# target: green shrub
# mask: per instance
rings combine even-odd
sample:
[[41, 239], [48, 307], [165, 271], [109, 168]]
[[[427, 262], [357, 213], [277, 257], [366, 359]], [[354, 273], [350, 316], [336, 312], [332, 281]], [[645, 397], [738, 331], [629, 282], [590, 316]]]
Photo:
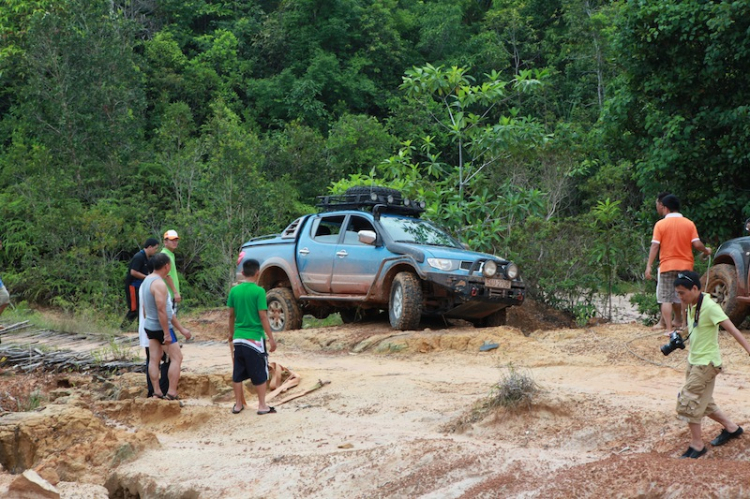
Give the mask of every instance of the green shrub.
[[649, 292], [634, 293], [630, 298], [630, 303], [635, 306], [637, 310], [644, 318], [643, 320], [644, 324], [649, 325], [655, 324], [660, 318], [661, 313], [659, 304], [657, 303], [654, 292], [648, 293]]

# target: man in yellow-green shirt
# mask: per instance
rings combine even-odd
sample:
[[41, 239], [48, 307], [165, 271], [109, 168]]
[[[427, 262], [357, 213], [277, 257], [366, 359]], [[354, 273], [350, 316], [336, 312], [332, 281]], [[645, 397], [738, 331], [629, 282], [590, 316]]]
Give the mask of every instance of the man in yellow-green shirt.
[[686, 381], [678, 396], [676, 411], [679, 419], [687, 422], [690, 430], [691, 438], [690, 445], [681, 458], [699, 458], [708, 451], [702, 440], [701, 419], [706, 416], [718, 422], [724, 427], [719, 435], [710, 444], [714, 446], [720, 446], [743, 434], [743, 429], [727, 417], [714, 402], [713, 393], [716, 376], [722, 371], [722, 361], [718, 341], [718, 330], [720, 325], [724, 329], [750, 354], [750, 345], [725, 314], [720, 306], [712, 300], [710, 295], [701, 292], [700, 276], [692, 271], [685, 271], [677, 274], [674, 284], [675, 290], [682, 303], [687, 309], [687, 327], [688, 335], [685, 340], [690, 340], [690, 349], [686, 374]]

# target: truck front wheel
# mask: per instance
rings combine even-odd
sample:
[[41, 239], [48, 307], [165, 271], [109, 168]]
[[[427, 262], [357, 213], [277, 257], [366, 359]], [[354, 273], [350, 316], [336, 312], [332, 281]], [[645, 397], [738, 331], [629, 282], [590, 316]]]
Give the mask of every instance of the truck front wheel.
[[266, 293], [268, 310], [267, 312], [271, 330], [275, 333], [283, 331], [297, 330], [301, 328], [302, 324], [302, 312], [290, 288], [274, 288]]
[[414, 329], [418, 327], [421, 317], [423, 296], [419, 279], [413, 274], [409, 272], [400, 272], [395, 277], [391, 288], [389, 306], [389, 318], [391, 326], [395, 329], [402, 330]]
[[[747, 315], [748, 309], [748, 304], [737, 301], [737, 281], [736, 270], [734, 266], [727, 264], [719, 264], [710, 268], [708, 272], [700, 279], [704, 284], [705, 292], [709, 293], [714, 300], [721, 306], [724, 312], [735, 325], [739, 326]], [[708, 276], [708, 282], [705, 281]]]

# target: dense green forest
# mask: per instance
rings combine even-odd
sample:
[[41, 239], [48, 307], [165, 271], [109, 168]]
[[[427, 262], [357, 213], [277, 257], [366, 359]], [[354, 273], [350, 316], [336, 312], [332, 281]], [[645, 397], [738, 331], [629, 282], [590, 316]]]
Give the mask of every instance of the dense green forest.
[[15, 300], [120, 316], [124, 308], [122, 283], [128, 261], [145, 239], [175, 228], [181, 236], [178, 262], [187, 306], [215, 306], [224, 302], [240, 245], [250, 237], [278, 231], [296, 216], [314, 210], [315, 196], [362, 183], [394, 186], [428, 203], [428, 215], [475, 248], [516, 259], [535, 297], [584, 317], [595, 312], [587, 298], [604, 288], [616, 292], [625, 283], [642, 283], [657, 192], [668, 190], [677, 194], [709, 246], [740, 233], [741, 223], [750, 213], [750, 3], [725, 1], [473, 0], [0, 0], [0, 233], [3, 240], [0, 273]]

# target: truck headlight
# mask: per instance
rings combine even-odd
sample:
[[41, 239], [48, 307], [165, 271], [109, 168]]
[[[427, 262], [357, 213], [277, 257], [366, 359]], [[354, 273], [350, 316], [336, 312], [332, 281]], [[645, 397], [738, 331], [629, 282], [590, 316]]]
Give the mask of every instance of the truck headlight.
[[430, 266], [437, 269], [444, 271], [449, 271], [453, 270], [453, 261], [449, 259], [433, 258], [428, 258], [427, 261]]
[[505, 274], [507, 279], [512, 280], [516, 278], [519, 274], [517, 265], [513, 263], [511, 263], [506, 266], [505, 270]]
[[482, 270], [483, 275], [488, 278], [492, 277], [496, 274], [497, 270], [497, 263], [491, 260], [487, 260], [484, 264]]

